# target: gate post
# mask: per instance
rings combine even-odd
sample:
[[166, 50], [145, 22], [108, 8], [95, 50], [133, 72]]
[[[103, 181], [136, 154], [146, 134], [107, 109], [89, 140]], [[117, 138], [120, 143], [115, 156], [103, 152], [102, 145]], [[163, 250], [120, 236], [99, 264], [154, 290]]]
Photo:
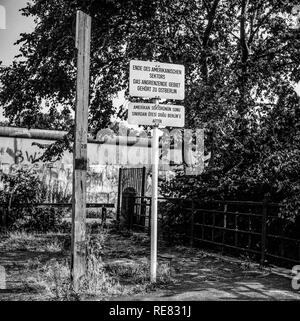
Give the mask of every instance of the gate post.
[[129, 223], [129, 230], [131, 231], [133, 229], [134, 219], [134, 215], [135, 205], [136, 198], [132, 195], [129, 194], [127, 197], [128, 197], [127, 206], [128, 216], [129, 220], [128, 225]]
[[222, 240], [222, 255], [224, 252], [224, 246], [226, 238], [225, 235], [226, 235], [227, 223], [227, 216], [228, 204], [226, 203], [224, 203], [224, 208], [223, 212], [224, 214], [223, 223]]
[[150, 198], [149, 201], [149, 207], [148, 222], [148, 234], [150, 237], [151, 231], [151, 221], [152, 205], [152, 198]]
[[190, 234], [190, 246], [193, 247], [194, 243], [194, 219], [195, 209], [194, 200], [192, 200], [192, 208], [191, 217]]
[[263, 201], [263, 206], [262, 219], [262, 223], [261, 242], [261, 265], [264, 265], [265, 261], [266, 248], [267, 244], [267, 212], [268, 200], [266, 196], [265, 197]]
[[139, 224], [144, 226], [143, 230], [145, 231], [146, 227], [145, 225], [146, 219], [145, 221], [146, 209], [146, 203], [144, 198], [145, 196], [145, 192], [146, 174], [146, 168], [144, 165], [142, 173], [142, 179], [141, 194], [140, 205], [141, 203], [140, 214], [140, 220]]
[[105, 227], [106, 227], [107, 210], [105, 207], [104, 207], [102, 207], [101, 223], [102, 226]]
[[1, 232], [4, 232], [4, 207], [0, 207], [1, 213], [0, 211], [1, 215], [0, 219], [2, 220], [0, 220], [1, 226], [0, 224], [1, 230]]
[[122, 168], [119, 168], [119, 175], [118, 188], [117, 205], [117, 214], [116, 219], [119, 225], [120, 221], [120, 206], [121, 198], [122, 182]]
[[4, 206], [2, 207], [1, 208], [1, 229], [4, 234], [7, 230], [7, 211], [8, 211], [6, 207]]

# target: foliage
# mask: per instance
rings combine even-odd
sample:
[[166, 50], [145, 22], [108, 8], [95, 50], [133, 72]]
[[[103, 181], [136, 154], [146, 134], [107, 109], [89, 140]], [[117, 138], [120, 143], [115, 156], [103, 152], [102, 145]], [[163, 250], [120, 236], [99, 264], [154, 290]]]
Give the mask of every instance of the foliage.
[[188, 240], [189, 233], [190, 229], [190, 211], [185, 209], [180, 202], [172, 201], [166, 201], [164, 202], [159, 202], [158, 210], [160, 214], [159, 227], [160, 232], [159, 233], [163, 240], [166, 241], [169, 245], [180, 244], [185, 244]]
[[68, 228], [66, 223], [63, 222], [64, 210], [51, 207], [38, 207], [34, 204], [46, 202], [47, 188], [35, 171], [21, 168], [9, 174], [2, 174], [1, 178], [3, 185], [3, 190], [0, 191], [0, 202], [6, 204], [8, 212], [7, 215], [7, 222], [6, 222], [8, 229], [13, 230], [38, 231], [42, 232], [64, 230]]
[[63, 209], [51, 207], [45, 208], [47, 207], [35, 208], [33, 207], [26, 213], [29, 217], [21, 224], [20, 228], [29, 231], [37, 231], [45, 233], [50, 231], [53, 232], [69, 232], [70, 228], [69, 224], [63, 220], [65, 213]]
[[10, 205], [13, 203], [14, 205], [23, 204], [37, 203], [41, 201], [44, 197], [45, 191], [39, 178], [38, 174], [31, 170], [20, 168], [15, 171], [9, 174], [2, 173], [1, 178], [3, 185], [3, 190], [1, 193], [1, 201]]
[[[299, 77], [298, 63], [299, 53], [295, 38], [299, 40], [299, 33], [289, 28], [288, 17], [297, 1], [247, 1], [243, 0], [227, 1], [214, 0], [210, 4], [206, 1], [153, 0], [125, 1], [114, 0], [98, 1], [93, 0], [51, 1], [34, 0], [32, 4], [28, 4], [22, 11], [25, 16], [35, 16], [37, 26], [32, 34], [22, 34], [18, 42], [21, 46], [21, 57], [27, 60], [15, 60], [12, 66], [2, 68], [1, 75], [2, 88], [0, 99], [5, 108], [5, 114], [14, 125], [39, 126], [68, 129], [70, 113], [74, 106], [76, 75], [75, 22], [75, 12], [79, 8], [92, 16], [90, 120], [89, 120], [91, 132], [95, 133], [110, 122], [110, 117], [115, 111], [112, 105], [112, 98], [121, 90], [128, 90], [128, 67], [130, 59], [154, 60], [185, 64], [186, 70], [186, 96], [187, 120], [190, 125], [209, 122], [211, 126], [222, 120], [226, 116], [232, 116], [238, 111], [237, 118], [247, 114], [249, 108], [253, 108], [258, 98], [273, 100], [277, 93], [278, 87], [289, 80], [297, 81]], [[49, 108], [49, 114], [42, 114], [42, 103], [45, 99]], [[58, 111], [61, 104], [63, 111]]]
[[[12, 65], [1, 69], [0, 76], [1, 88], [0, 101], [11, 124], [22, 126], [43, 126], [70, 130], [68, 137], [47, 150], [49, 158], [69, 147], [72, 134], [72, 111], [75, 102], [76, 54], [74, 43], [76, 10], [81, 9], [92, 16], [91, 71], [89, 130], [94, 135], [109, 124], [112, 115], [117, 113], [112, 104], [112, 98], [122, 89], [128, 99], [128, 72], [130, 59], [152, 60], [184, 64], [186, 72], [186, 97], [183, 103], [186, 109], [186, 126], [193, 128], [206, 127], [206, 148], [212, 155], [208, 171], [198, 178], [179, 174], [176, 180], [162, 188], [166, 194], [206, 198], [221, 198], [261, 200], [267, 192], [274, 201], [282, 201], [282, 212], [289, 216], [297, 216], [300, 183], [299, 178], [299, 102], [292, 86], [300, 80], [300, 35], [299, 28], [291, 28], [291, 13], [298, 0], [235, 0], [231, 1], [177, 0], [139, 0], [135, 1], [105, 0], [77, 0], [65, 1], [35, 0], [23, 10], [24, 16], [35, 16], [37, 26], [32, 34], [22, 34], [18, 43], [21, 47], [21, 60], [15, 59]], [[49, 112], [45, 114], [42, 110], [43, 101], [47, 103]], [[124, 115], [124, 108], [120, 108], [118, 115]]]
[[207, 169], [201, 176], [187, 176], [181, 171], [175, 179], [162, 185], [162, 191], [165, 195], [197, 198], [201, 200], [218, 199], [247, 200], [261, 201], [265, 196], [269, 197], [270, 201], [281, 202], [281, 214], [294, 220], [299, 213], [298, 205], [300, 182], [299, 177], [300, 169], [299, 160], [300, 154], [299, 150], [300, 128], [300, 106], [294, 93], [290, 91], [288, 97], [286, 88], [286, 98], [280, 101], [268, 111], [260, 120], [260, 126], [256, 125], [257, 119], [251, 122], [251, 132], [244, 144], [239, 146], [239, 153], [232, 149], [233, 145], [237, 146], [235, 142], [236, 138], [232, 136], [217, 137], [218, 144], [215, 148], [214, 164]]

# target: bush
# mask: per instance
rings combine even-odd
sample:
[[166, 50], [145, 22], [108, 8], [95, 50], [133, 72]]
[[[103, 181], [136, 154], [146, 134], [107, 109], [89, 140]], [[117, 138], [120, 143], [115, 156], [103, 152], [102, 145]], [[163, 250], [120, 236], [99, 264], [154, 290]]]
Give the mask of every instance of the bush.
[[0, 202], [6, 204], [8, 210], [6, 223], [8, 230], [18, 230], [44, 232], [65, 230], [67, 227], [65, 222], [63, 222], [64, 210], [51, 207], [38, 207], [34, 204], [46, 202], [47, 186], [42, 182], [37, 173], [33, 170], [27, 170], [21, 168], [10, 174], [2, 174], [1, 178], [3, 185], [3, 189], [0, 193]]
[[30, 209], [29, 217], [27, 215], [25, 222], [20, 226], [27, 231], [39, 231], [44, 233], [49, 231], [53, 232], [57, 232], [68, 229], [67, 228], [68, 223], [63, 221], [63, 217], [65, 216], [65, 212], [62, 208], [47, 207], [34, 208], [34, 207]]
[[160, 234], [164, 240], [170, 245], [177, 244], [185, 244], [188, 238], [189, 224], [190, 219], [191, 215], [190, 216], [190, 211], [185, 210], [184, 208], [180, 206], [179, 202], [172, 202], [167, 201], [161, 202], [159, 204], [160, 222], [159, 226], [160, 230]]

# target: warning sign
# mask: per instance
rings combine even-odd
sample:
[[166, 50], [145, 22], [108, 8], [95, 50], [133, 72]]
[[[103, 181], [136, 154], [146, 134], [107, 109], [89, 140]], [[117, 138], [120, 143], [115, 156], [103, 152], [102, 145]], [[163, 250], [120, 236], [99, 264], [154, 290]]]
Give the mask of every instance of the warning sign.
[[185, 78], [185, 69], [183, 65], [164, 63], [135, 60], [130, 60], [129, 85], [129, 92], [130, 96], [143, 97], [168, 99], [183, 100], [185, 95], [184, 76]]
[[155, 125], [175, 127], [184, 127], [184, 121], [185, 117], [184, 112], [185, 111], [183, 106], [173, 105], [160, 104], [142, 103], [129, 103], [128, 108], [128, 123], [135, 125]]

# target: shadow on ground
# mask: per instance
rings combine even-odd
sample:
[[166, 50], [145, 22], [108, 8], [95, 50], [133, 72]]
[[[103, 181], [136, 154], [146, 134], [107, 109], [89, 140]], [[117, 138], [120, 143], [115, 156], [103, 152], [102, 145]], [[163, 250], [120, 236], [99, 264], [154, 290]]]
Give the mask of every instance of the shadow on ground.
[[[240, 261], [224, 259], [220, 256], [216, 256], [200, 250], [179, 247], [171, 248], [160, 244], [158, 251], [159, 255], [158, 262], [168, 264], [172, 273], [173, 282], [158, 287], [154, 290], [146, 293], [120, 297], [111, 297], [107, 300], [143, 301], [150, 300], [156, 301], [218, 300], [300, 300], [300, 293], [292, 290], [290, 278], [273, 274], [271, 270], [254, 268]], [[0, 289], [0, 301], [15, 300], [49, 300], [46, 294], [28, 287], [28, 279], [36, 274], [34, 260], [38, 260], [39, 264], [44, 264], [54, 258], [59, 259], [67, 258], [70, 253], [68, 248], [58, 252], [55, 246], [47, 247], [40, 251], [29, 246], [20, 250], [19, 246], [12, 247], [0, 242], [0, 265], [4, 266], [6, 271], [6, 289]], [[131, 261], [149, 261], [150, 249], [149, 238], [144, 234], [123, 235], [111, 233], [107, 237], [103, 253], [104, 262], [110, 262], [123, 260], [124, 264]]]

